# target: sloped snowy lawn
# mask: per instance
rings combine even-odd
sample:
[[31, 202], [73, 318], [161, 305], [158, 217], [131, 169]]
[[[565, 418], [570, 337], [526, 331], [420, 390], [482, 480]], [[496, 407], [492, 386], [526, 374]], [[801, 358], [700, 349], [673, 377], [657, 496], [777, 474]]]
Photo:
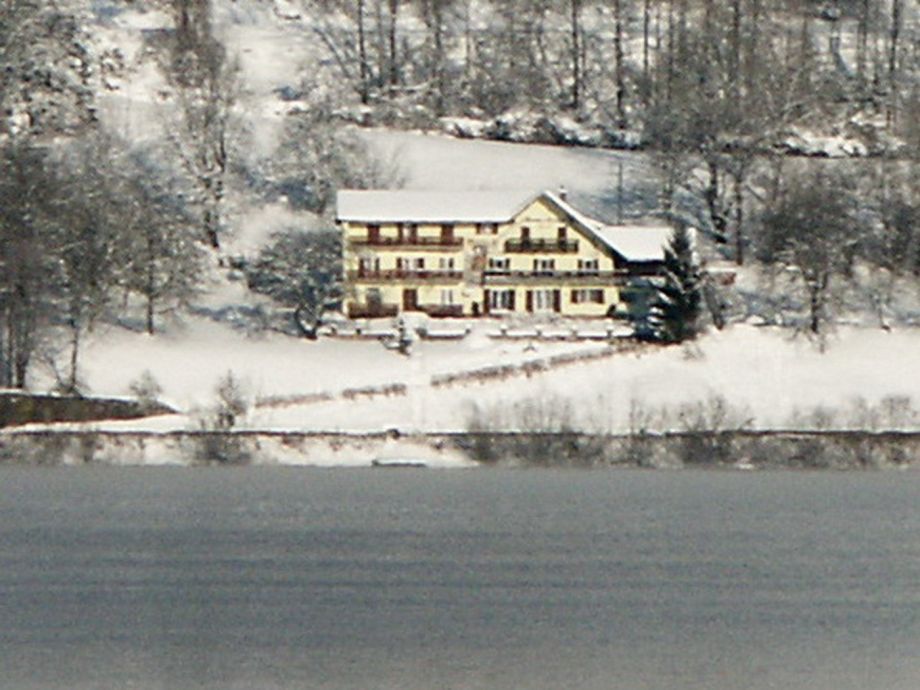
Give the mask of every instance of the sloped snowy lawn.
[[497, 329], [486, 323], [481, 331], [463, 340], [420, 341], [413, 345], [411, 358], [401, 355], [376, 340], [322, 338], [315, 342], [274, 333], [250, 337], [223, 324], [192, 317], [181, 327], [153, 337], [117, 328], [96, 331], [86, 344], [81, 373], [91, 393], [98, 395], [124, 395], [145, 370], [149, 370], [163, 389], [163, 399], [183, 411], [213, 403], [216, 383], [229, 372], [239, 379], [250, 399], [323, 393], [340, 394], [344, 389], [400, 383], [412, 385], [426, 384], [435, 375], [535, 359], [561, 353], [597, 348], [596, 342], [541, 342], [533, 346], [530, 340], [494, 342], [484, 332]]
[[787, 331], [740, 326], [704, 337], [699, 344], [700, 354], [689, 358], [682, 347], [653, 348], [638, 354], [623, 354], [583, 364], [575, 364], [537, 375], [451, 388], [412, 387], [404, 398], [328, 402], [259, 412], [248, 422], [256, 427], [285, 429], [310, 428], [333, 430], [423, 429], [465, 430], [473, 405], [496, 415], [518, 403], [541, 400], [550, 405], [571, 404], [577, 424], [587, 429], [627, 431], [632, 400], [650, 408], [700, 401], [715, 395], [723, 395], [729, 405], [759, 428], [788, 427], [796, 412], [808, 413], [818, 406], [839, 409], [842, 424], [860, 397], [873, 406], [886, 396], [909, 396], [916, 407], [920, 401], [920, 331], [841, 330], [823, 355], [806, 339], [792, 339]]

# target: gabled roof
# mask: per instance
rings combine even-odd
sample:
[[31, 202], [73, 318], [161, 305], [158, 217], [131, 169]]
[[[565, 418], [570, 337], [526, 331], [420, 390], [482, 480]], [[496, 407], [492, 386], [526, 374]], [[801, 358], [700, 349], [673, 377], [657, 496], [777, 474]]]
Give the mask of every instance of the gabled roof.
[[664, 225], [646, 226], [617, 226], [603, 225], [598, 229], [598, 233], [605, 243], [629, 262], [641, 262], [662, 261], [664, 257], [664, 249], [668, 244], [673, 231], [672, 227]]
[[546, 200], [574, 222], [593, 241], [601, 248], [628, 262], [662, 261], [664, 257], [664, 249], [673, 230], [668, 225], [636, 226], [620, 226], [610, 225], [583, 214], [558, 194], [548, 191], [540, 193], [505, 191], [471, 191], [457, 192], [390, 190], [342, 190], [337, 193], [337, 221], [372, 223], [507, 223], [537, 199]]
[[542, 196], [548, 199], [569, 216], [600, 244], [628, 262], [641, 262], [662, 261], [664, 257], [664, 249], [667, 245], [673, 230], [672, 226], [662, 224], [641, 226], [637, 225], [610, 225], [581, 213], [565, 200], [551, 192], [544, 192]]
[[346, 222], [385, 223], [405, 222], [414, 223], [500, 223], [509, 221], [536, 197], [532, 192], [484, 191], [445, 192], [436, 191], [378, 190], [342, 190], [337, 193], [337, 220]]

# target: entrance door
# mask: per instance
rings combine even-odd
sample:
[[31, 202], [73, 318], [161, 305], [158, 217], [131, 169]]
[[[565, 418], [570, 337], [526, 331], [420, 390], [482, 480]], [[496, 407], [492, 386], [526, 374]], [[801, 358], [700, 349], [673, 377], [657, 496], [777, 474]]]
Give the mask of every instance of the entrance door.
[[418, 311], [418, 296], [417, 289], [403, 289], [403, 311]]

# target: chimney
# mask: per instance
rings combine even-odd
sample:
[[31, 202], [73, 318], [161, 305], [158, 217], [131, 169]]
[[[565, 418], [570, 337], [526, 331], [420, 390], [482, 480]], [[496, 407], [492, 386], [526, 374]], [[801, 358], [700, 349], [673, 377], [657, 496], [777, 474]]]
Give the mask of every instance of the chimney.
[[560, 185], [558, 191], [558, 196], [563, 202], [567, 202], [568, 198], [568, 191], [564, 185]]

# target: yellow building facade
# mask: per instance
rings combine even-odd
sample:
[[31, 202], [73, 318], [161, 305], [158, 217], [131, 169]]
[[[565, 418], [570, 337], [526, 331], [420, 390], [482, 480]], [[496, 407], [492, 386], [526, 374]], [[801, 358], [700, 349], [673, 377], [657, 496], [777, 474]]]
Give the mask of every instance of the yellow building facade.
[[465, 317], [532, 313], [579, 317], [602, 317], [623, 312], [619, 291], [633, 266], [606, 237], [602, 225], [580, 214], [561, 196], [546, 192], [520, 200], [493, 193], [444, 194], [422, 192], [342, 191], [338, 198], [337, 221], [343, 234], [345, 292], [344, 311], [351, 318], [391, 317], [406, 312], [423, 312], [436, 317]]

